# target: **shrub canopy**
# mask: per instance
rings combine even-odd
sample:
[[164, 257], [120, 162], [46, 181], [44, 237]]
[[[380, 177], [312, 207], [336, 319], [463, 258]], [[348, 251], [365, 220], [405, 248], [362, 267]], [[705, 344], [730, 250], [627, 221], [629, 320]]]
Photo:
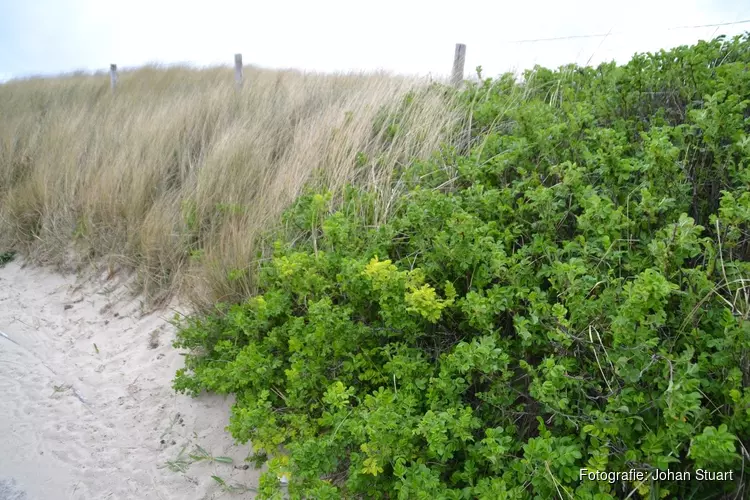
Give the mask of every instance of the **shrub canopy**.
[[[272, 260], [261, 265], [260, 294], [240, 304], [221, 306], [217, 312], [185, 319], [175, 346], [191, 350], [175, 381], [176, 389], [196, 394], [203, 390], [237, 395], [228, 430], [241, 442], [251, 441], [259, 459], [271, 459], [259, 489], [265, 499], [278, 495], [277, 474], [289, 473], [291, 495], [306, 498], [515, 498], [708, 497], [747, 492], [747, 474], [741, 475], [750, 439], [750, 168], [750, 36], [744, 35], [635, 57], [625, 66], [536, 68], [519, 81], [510, 74], [471, 85], [460, 94], [471, 117], [471, 145], [464, 150], [444, 149], [432, 159], [404, 167], [393, 180], [409, 185], [386, 223], [372, 227], [373, 193], [349, 187], [334, 206], [330, 193], [305, 194], [284, 217], [296, 236], [278, 240]], [[691, 480], [591, 481], [579, 476], [581, 468], [593, 471], [666, 470], [691, 473]], [[696, 470], [735, 471], [729, 481], [697, 481]]]

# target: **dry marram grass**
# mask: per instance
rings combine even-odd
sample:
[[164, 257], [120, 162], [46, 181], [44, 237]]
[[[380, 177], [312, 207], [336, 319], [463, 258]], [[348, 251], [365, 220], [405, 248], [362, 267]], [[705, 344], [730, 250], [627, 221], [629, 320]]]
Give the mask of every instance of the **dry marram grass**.
[[[391, 172], [401, 163], [428, 156], [443, 142], [451, 142], [460, 118], [447, 92], [412, 79], [381, 74], [328, 75], [246, 68], [244, 89], [236, 91], [231, 68], [202, 69], [148, 67], [121, 73], [116, 93], [110, 92], [107, 75], [82, 75], [9, 82], [0, 86], [0, 245], [21, 250], [36, 261], [62, 265], [73, 247], [78, 258], [101, 260], [137, 269], [145, 292], [153, 297], [183, 286], [196, 304], [239, 298], [253, 292], [253, 272], [231, 277], [232, 270], [247, 269], [262, 249], [259, 239], [304, 188], [312, 183], [335, 190], [347, 182], [364, 183], [382, 195], [383, 218], [392, 194]], [[389, 129], [388, 110], [399, 113], [400, 127]]]

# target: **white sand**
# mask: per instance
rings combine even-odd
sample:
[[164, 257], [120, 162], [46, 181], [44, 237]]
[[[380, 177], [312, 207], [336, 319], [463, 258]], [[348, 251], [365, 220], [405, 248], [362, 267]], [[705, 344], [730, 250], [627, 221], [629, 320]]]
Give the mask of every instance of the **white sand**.
[[[84, 282], [43, 269], [24, 267], [17, 260], [0, 268], [0, 373], [0, 498], [35, 500], [81, 499], [172, 499], [253, 498], [254, 493], [226, 493], [211, 476], [216, 475], [230, 483], [256, 488], [259, 472], [252, 467], [243, 470], [250, 446], [235, 446], [226, 429], [231, 401], [217, 396], [203, 396], [197, 399], [175, 394], [170, 385], [176, 369], [183, 365], [183, 359], [173, 347], [174, 329], [168, 322], [174, 311], [142, 315], [140, 301], [129, 294], [123, 276], [103, 276]], [[164, 463], [177, 457], [184, 445], [186, 456], [198, 445], [215, 456], [232, 456], [235, 465], [205, 461], [190, 464], [185, 473], [171, 471]]]

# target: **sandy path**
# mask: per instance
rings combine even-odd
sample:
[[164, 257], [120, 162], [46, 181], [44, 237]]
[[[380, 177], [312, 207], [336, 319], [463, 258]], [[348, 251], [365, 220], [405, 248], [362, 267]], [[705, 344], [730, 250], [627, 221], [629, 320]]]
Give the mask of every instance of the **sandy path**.
[[[214, 396], [195, 399], [173, 393], [171, 379], [184, 360], [171, 345], [175, 330], [164, 320], [171, 312], [141, 315], [139, 299], [132, 299], [122, 281], [102, 277], [84, 283], [70, 277], [12, 262], [0, 269], [0, 456], [0, 499], [52, 500], [65, 499], [172, 499], [253, 498], [252, 492], [234, 493], [224, 492], [210, 475], [217, 475], [229, 483], [257, 487], [258, 470], [242, 468], [250, 447], [235, 447], [227, 431], [229, 400]], [[184, 473], [171, 471], [164, 463], [177, 457], [184, 445], [186, 454], [195, 450], [196, 444], [215, 456], [232, 456], [235, 465], [205, 461], [192, 463]]]

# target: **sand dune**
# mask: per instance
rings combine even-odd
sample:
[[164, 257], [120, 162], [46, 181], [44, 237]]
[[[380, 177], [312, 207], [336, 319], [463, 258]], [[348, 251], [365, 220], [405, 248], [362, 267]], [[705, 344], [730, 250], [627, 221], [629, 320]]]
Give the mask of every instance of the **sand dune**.
[[[170, 346], [175, 331], [168, 321], [175, 309], [142, 315], [140, 301], [128, 292], [126, 276], [104, 274], [86, 280], [28, 266], [17, 261], [0, 268], [0, 470], [0, 498], [36, 500], [79, 499], [171, 499], [253, 498], [251, 490], [241, 494], [225, 492], [211, 476], [216, 475], [230, 484], [256, 486], [259, 472], [243, 463], [250, 447], [236, 447], [224, 429], [228, 422], [230, 400], [210, 395], [195, 399], [175, 394], [170, 385], [175, 370], [182, 365], [182, 357]], [[196, 450], [197, 445], [214, 456], [230, 456], [234, 464], [205, 460], [191, 463], [183, 474], [170, 469], [165, 462]]]

